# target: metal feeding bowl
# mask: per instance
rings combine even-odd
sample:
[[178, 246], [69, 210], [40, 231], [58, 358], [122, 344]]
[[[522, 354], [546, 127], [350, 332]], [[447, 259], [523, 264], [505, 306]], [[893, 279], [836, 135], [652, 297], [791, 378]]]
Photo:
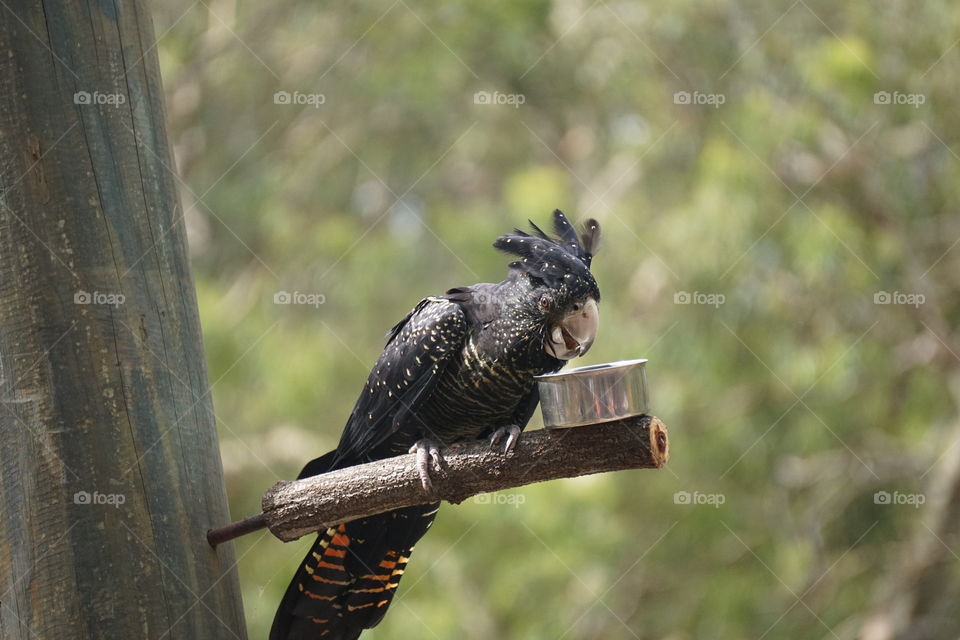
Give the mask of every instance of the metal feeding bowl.
[[646, 359], [634, 359], [586, 366], [537, 377], [542, 415], [545, 427], [551, 428], [572, 427], [605, 422], [643, 414], [648, 411], [648, 395], [645, 368]]

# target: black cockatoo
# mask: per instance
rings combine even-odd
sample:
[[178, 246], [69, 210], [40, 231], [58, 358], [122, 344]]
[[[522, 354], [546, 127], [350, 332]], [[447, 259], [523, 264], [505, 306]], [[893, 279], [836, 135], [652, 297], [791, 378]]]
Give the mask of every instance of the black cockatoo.
[[[589, 268], [601, 235], [598, 222], [590, 219], [580, 236], [559, 209], [553, 213], [554, 239], [531, 222], [534, 235], [517, 230], [494, 241], [495, 248], [515, 256], [504, 281], [451, 289], [444, 295], [425, 298], [388, 333], [386, 347], [372, 370], [334, 451], [307, 464], [299, 478], [414, 451], [425, 491], [432, 492], [431, 469], [441, 463], [442, 448], [457, 441], [484, 438], [509, 453], [539, 401], [534, 376], [559, 370], [567, 360], [584, 354], [593, 343], [598, 327], [600, 290]], [[321, 532], [292, 581], [278, 609], [270, 635], [270, 640], [352, 640], [381, 621], [394, 595], [414, 546], [434, 521], [439, 501], [357, 520]]]

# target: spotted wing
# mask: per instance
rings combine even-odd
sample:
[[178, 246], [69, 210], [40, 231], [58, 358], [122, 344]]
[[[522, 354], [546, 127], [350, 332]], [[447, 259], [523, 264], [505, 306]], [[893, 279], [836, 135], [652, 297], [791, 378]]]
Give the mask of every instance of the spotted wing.
[[[370, 459], [385, 446], [391, 446], [391, 439], [408, 441], [410, 434], [420, 433], [422, 438], [431, 436], [426, 427], [418, 418], [418, 410], [430, 395], [440, 377], [464, 346], [469, 330], [467, 318], [461, 306], [445, 298], [430, 297], [423, 300], [389, 332], [387, 345], [370, 374], [347, 423], [337, 450], [335, 465], [354, 464]], [[401, 432], [407, 438], [393, 438]]]

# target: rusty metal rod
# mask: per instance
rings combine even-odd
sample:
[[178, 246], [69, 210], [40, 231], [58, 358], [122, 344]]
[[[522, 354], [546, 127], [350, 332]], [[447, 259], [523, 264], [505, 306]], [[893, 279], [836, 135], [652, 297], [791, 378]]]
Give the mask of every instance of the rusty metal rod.
[[215, 547], [220, 544], [261, 529], [267, 528], [268, 524], [265, 514], [261, 513], [254, 516], [249, 517], [218, 528], [208, 530], [206, 535], [207, 540], [211, 547]]

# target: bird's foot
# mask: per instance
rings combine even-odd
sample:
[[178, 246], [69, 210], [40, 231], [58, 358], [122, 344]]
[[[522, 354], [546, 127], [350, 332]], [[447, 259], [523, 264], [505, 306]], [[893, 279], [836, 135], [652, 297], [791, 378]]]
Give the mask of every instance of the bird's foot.
[[512, 424], [498, 428], [492, 435], [490, 439], [490, 445], [492, 449], [497, 447], [502, 442], [506, 440], [503, 453], [506, 454], [514, 450], [517, 444], [521, 431], [519, 426]]
[[426, 438], [418, 441], [409, 449], [409, 453], [416, 453], [416, 464], [424, 490], [429, 494], [435, 494], [434, 486], [430, 475], [431, 469], [431, 463], [438, 469], [442, 469], [445, 464], [440, 452], [440, 446], [436, 441]]

